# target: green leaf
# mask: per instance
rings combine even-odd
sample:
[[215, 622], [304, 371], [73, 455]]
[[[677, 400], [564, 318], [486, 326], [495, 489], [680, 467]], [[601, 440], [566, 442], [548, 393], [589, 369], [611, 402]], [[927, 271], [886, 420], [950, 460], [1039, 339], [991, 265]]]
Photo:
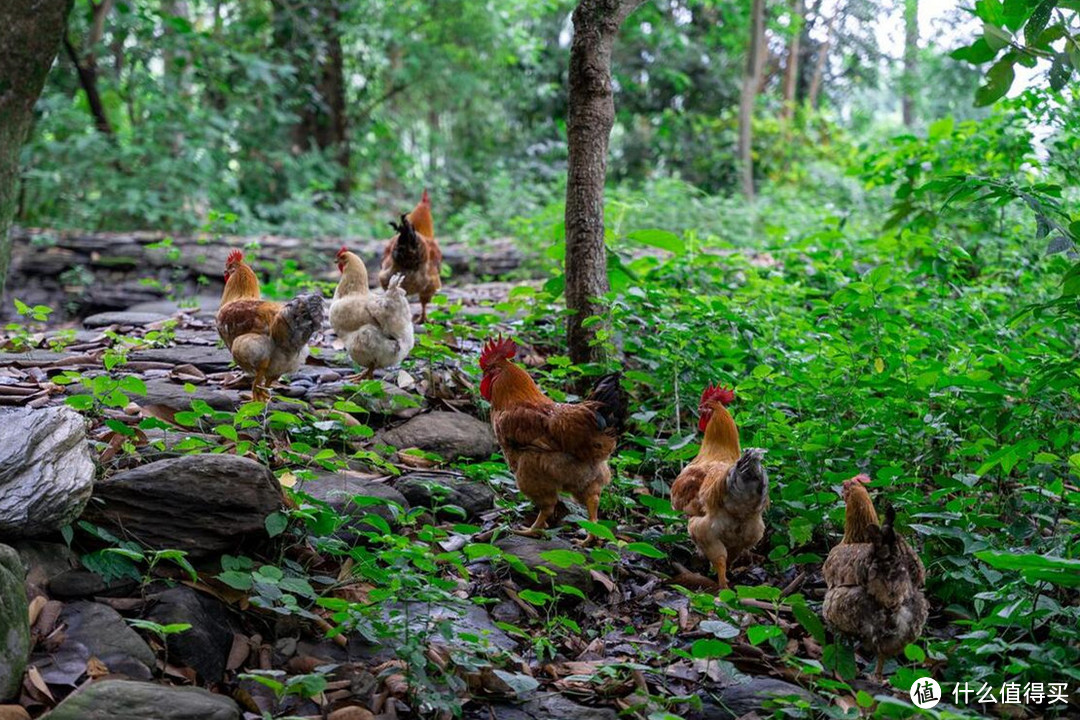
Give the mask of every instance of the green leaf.
[[611, 529], [600, 523], [594, 523], [586, 520], [582, 520], [577, 523], [588, 532], [601, 539], [611, 542], [616, 540], [615, 536]]
[[692, 657], [696, 659], [707, 659], [723, 657], [729, 655], [732, 651], [732, 647], [728, 644], [714, 638], [704, 638], [696, 640], [692, 645], [690, 652]]
[[976, 90], [975, 106], [988, 106], [1007, 94], [1015, 78], [1013, 63], [1015, 59], [1011, 54], [1007, 54], [993, 65], [987, 73], [986, 78], [986, 83]]
[[983, 30], [983, 37], [992, 50], [997, 51], [1009, 45], [1012, 41], [1012, 34], [994, 24], [989, 23], [985, 23]]
[[147, 395], [147, 389], [144, 381], [139, 377], [132, 375], [126, 375], [119, 382], [119, 389], [125, 392], [141, 395]]
[[1045, 581], [1065, 587], [1080, 587], [1080, 560], [1075, 560], [1029, 553], [1013, 553], [990, 550], [975, 552], [976, 557], [996, 569], [1019, 571], [1024, 578], [1030, 582]]
[[824, 644], [826, 640], [825, 628], [818, 615], [807, 607], [805, 604], [793, 604], [792, 607], [793, 614], [802, 627], [807, 630], [814, 639], [820, 644]]
[[907, 644], [904, 649], [904, 655], [909, 660], [916, 663], [921, 663], [925, 661], [926, 655], [922, 648], [913, 644]]
[[288, 525], [288, 519], [282, 512], [276, 511], [266, 517], [265, 522], [265, 527], [269, 537], [273, 538], [284, 532]]
[[658, 229], [635, 230], [627, 234], [626, 238], [634, 242], [672, 252], [677, 256], [685, 253], [685, 244], [682, 238], [672, 232]]
[[780, 627], [773, 625], [752, 625], [747, 630], [747, 636], [750, 644], [755, 646], [770, 638], [786, 635]]
[[700, 623], [698, 627], [703, 631], [708, 632], [721, 639], [730, 639], [738, 636], [740, 632], [739, 628], [725, 621], [719, 620], [705, 620]]
[[627, 550], [652, 558], [661, 559], [667, 557], [666, 553], [645, 542], [635, 542], [627, 544], [626, 548]]
[[521, 599], [533, 605], [542, 606], [552, 601], [554, 598], [549, 594], [529, 589], [523, 589], [518, 594]]
[[567, 568], [579, 565], [585, 565], [587, 561], [586, 557], [582, 553], [564, 549], [555, 549], [540, 553], [540, 558], [560, 568]]
[[64, 403], [76, 410], [85, 411], [92, 409], [94, 405], [94, 396], [81, 394], [67, 397]]
[[221, 425], [215, 426], [214, 431], [223, 437], [233, 442], [238, 441], [238, 435], [235, 426], [223, 424]]
[[232, 570], [219, 573], [216, 578], [225, 584], [237, 590], [247, 591], [251, 589], [253, 585], [253, 580], [250, 572], [243, 572]]
[[997, 50], [990, 47], [989, 43], [983, 38], [979, 38], [972, 45], [959, 48], [950, 53], [950, 57], [957, 60], [964, 61], [974, 64], [980, 64], [991, 61], [997, 55]]

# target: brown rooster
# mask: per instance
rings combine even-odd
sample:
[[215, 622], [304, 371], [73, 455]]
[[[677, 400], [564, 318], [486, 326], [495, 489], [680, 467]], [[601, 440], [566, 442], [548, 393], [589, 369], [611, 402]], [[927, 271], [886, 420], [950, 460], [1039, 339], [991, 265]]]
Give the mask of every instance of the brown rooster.
[[252, 389], [253, 401], [269, 400], [269, 388], [281, 375], [295, 371], [303, 364], [308, 354], [307, 340], [321, 327], [323, 316], [323, 300], [319, 294], [302, 295], [284, 304], [262, 300], [258, 278], [245, 262], [241, 251], [235, 250], [228, 255], [225, 268], [225, 287], [216, 320], [217, 330], [237, 365], [254, 378]]
[[875, 676], [881, 680], [885, 660], [899, 652], [920, 635], [928, 615], [928, 605], [922, 591], [925, 579], [925, 570], [917, 554], [895, 531], [893, 508], [887, 508], [884, 525], [880, 523], [865, 484], [871, 480], [865, 475], [859, 475], [844, 482], [843, 493], [846, 505], [844, 538], [830, 552], [823, 566], [823, 573], [827, 587], [822, 612], [827, 623], [840, 633], [856, 639], [877, 655]]
[[738, 429], [725, 406], [734, 400], [733, 390], [718, 386], [709, 386], [703, 392], [699, 406], [699, 430], [705, 434], [698, 455], [677, 477], [671, 488], [672, 507], [688, 514], [689, 536], [717, 571], [720, 588], [728, 588], [727, 573], [728, 564], [759, 541], [764, 533], [763, 513], [768, 504], [768, 477], [762, 462], [764, 451], [756, 448], [741, 451]]
[[532, 526], [521, 534], [537, 534], [545, 527], [557, 504], [560, 493], [568, 493], [587, 508], [590, 521], [597, 522], [600, 493], [612, 480], [608, 463], [624, 421], [624, 403], [617, 373], [599, 379], [587, 400], [577, 404], [557, 403], [544, 395], [526, 371], [511, 361], [518, 349], [512, 340], [500, 338], [487, 342], [479, 359], [483, 375], [480, 390], [482, 396], [491, 403], [491, 419], [496, 436], [520, 490], [537, 505], [538, 514]]
[[441, 287], [440, 273], [442, 260], [441, 250], [434, 236], [430, 200], [426, 188], [417, 206], [407, 215], [402, 215], [400, 224], [389, 223], [398, 232], [388, 243], [384, 251], [379, 277], [382, 288], [387, 289], [393, 277], [399, 273], [404, 277], [401, 286], [407, 294], [418, 294], [421, 305], [421, 313], [417, 322], [421, 324], [426, 322], [426, 306]]

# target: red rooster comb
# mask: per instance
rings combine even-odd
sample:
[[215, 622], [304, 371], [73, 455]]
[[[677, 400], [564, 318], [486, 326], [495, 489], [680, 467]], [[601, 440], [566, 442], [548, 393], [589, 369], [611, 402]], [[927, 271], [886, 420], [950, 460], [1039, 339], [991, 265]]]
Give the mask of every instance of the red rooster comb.
[[851, 481], [860, 483], [864, 485], [871, 483], [871, 478], [867, 474], [861, 473], [851, 478]]
[[707, 402], [714, 400], [718, 400], [722, 405], [727, 406], [734, 400], [735, 395], [732, 389], [719, 385], [713, 385], [709, 384], [704, 390], [702, 394], [700, 404], [703, 405]]
[[233, 249], [227, 257], [226, 265], [233, 265], [239, 263], [243, 261], [243, 255], [242, 251], [238, 249]]
[[500, 359], [510, 360], [516, 355], [517, 347], [513, 340], [509, 338], [503, 338], [501, 334], [496, 338], [488, 341], [484, 346], [480, 356], [479, 363], [482, 370], [485, 371]]
[[430, 200], [427, 188], [423, 190], [422, 196], [420, 202], [421, 204], [430, 206]]
[[347, 246], [343, 245], [336, 254], [336, 258], [340, 261], [348, 251]]

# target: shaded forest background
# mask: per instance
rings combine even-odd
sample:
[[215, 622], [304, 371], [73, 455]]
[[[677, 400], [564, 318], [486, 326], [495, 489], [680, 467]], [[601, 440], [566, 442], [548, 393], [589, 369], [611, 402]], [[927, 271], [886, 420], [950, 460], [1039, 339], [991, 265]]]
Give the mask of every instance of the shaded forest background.
[[[192, 230], [224, 222], [238, 233], [385, 235], [385, 221], [423, 186], [430, 187], [440, 216], [440, 233], [476, 238], [513, 232], [518, 218], [534, 217], [563, 199], [566, 155], [566, 78], [571, 31], [571, 2], [372, 1], [78, 0], [64, 46], [39, 105], [39, 117], [24, 155], [24, 181], [16, 222], [62, 228]], [[987, 116], [971, 102], [982, 75], [978, 67], [949, 56], [979, 25], [960, 7], [906, 37], [896, 30], [917, 11], [917, 2], [793, 0], [764, 2], [758, 78], [751, 89], [753, 184], [769, 198], [795, 194], [810, 185], [845, 202], [858, 187], [846, 178], [861, 144], [883, 140], [905, 125], [916, 132], [946, 114], [960, 120]], [[624, 25], [613, 58], [617, 115], [608, 175], [611, 184], [631, 191], [676, 182], [667, 192], [700, 196], [738, 193], [740, 98], [752, 34], [751, 2], [658, 2], [642, 5]], [[880, 38], [899, 35], [890, 55]], [[718, 231], [721, 218], [715, 217], [699, 230]]]

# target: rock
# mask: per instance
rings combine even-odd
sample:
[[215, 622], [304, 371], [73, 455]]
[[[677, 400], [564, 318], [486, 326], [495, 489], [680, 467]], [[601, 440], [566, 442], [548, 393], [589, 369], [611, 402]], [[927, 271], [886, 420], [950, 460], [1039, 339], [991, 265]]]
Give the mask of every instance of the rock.
[[195, 559], [236, 551], [246, 545], [267, 545], [265, 518], [280, 508], [283, 500], [280, 485], [268, 468], [252, 460], [230, 455], [204, 454], [157, 461], [120, 473], [97, 483], [93, 494], [96, 501], [88, 509], [85, 518], [120, 535], [130, 535], [152, 549], [174, 549], [186, 551]]
[[167, 348], [152, 348], [130, 352], [128, 359], [132, 361], [162, 362], [177, 365], [190, 364], [195, 366], [206, 373], [224, 372], [229, 369], [232, 359], [228, 350], [223, 347], [206, 346], [181, 345]]
[[184, 384], [171, 381], [165, 378], [153, 378], [145, 380], [147, 395], [135, 398], [140, 405], [162, 405], [180, 411], [190, 411], [192, 400], [200, 400], [217, 410], [234, 411], [242, 402], [238, 390], [225, 390], [205, 385], [195, 385], [192, 393], [185, 390]]
[[[480, 514], [494, 507], [495, 492], [484, 483], [471, 481], [457, 474], [445, 472], [427, 472], [421, 471], [408, 473], [400, 477], [395, 484], [396, 489], [415, 507], [438, 508], [436, 515], [444, 519], [474, 521], [478, 519]], [[445, 506], [455, 506], [464, 512], [464, 517], [459, 513]]]
[[76, 568], [78, 564], [78, 557], [69, 547], [61, 543], [32, 540], [24, 540], [14, 544], [26, 571], [26, 582], [28, 587], [44, 590], [54, 578]]
[[[399, 511], [387, 503], [395, 503], [405, 510], [409, 510], [409, 503], [400, 492], [388, 484], [342, 472], [338, 473], [320, 473], [315, 478], [305, 481], [298, 489], [316, 499], [326, 503], [337, 513], [350, 518], [344, 526], [338, 529], [336, 536], [347, 542], [355, 541], [360, 531], [370, 531], [375, 528], [362, 520], [366, 515], [377, 515], [392, 524], [396, 524]], [[353, 502], [356, 497], [377, 499], [384, 502], [372, 503], [367, 500]]]
[[[553, 585], [569, 585], [588, 593], [591, 589], [594, 581], [588, 570], [579, 564], [563, 568], [540, 557], [546, 552], [560, 550], [581, 553], [577, 548], [560, 539], [540, 539], [510, 534], [493, 543], [504, 552], [516, 556], [528, 568], [536, 571], [536, 580], [532, 579], [521, 573], [514, 571], [515, 578], [524, 586], [550, 593]], [[545, 567], [553, 571], [554, 576], [543, 570], [535, 570], [540, 567]]]
[[83, 319], [83, 327], [88, 328], [97, 328], [111, 326], [134, 326], [141, 327], [169, 319], [168, 315], [157, 313], [121, 311], [119, 312], [107, 312], [91, 315]]
[[162, 625], [186, 622], [192, 626], [182, 633], [166, 636], [167, 650], [170, 662], [193, 668], [204, 683], [216, 683], [222, 680], [233, 639], [233, 632], [229, 625], [225, 606], [216, 599], [181, 585], [151, 597], [155, 602], [147, 616], [149, 620]]
[[30, 631], [24, 569], [19, 556], [13, 548], [0, 544], [0, 702], [13, 698], [18, 693], [27, 663], [30, 647]]
[[617, 720], [618, 714], [614, 709], [592, 707], [578, 704], [556, 693], [544, 693], [520, 705], [496, 704], [490, 705], [490, 715], [485, 707], [482, 715], [473, 717], [493, 717], [497, 720]]
[[768, 701], [775, 698], [794, 697], [811, 702], [816, 705], [825, 704], [819, 698], [799, 686], [777, 679], [766, 677], [752, 677], [747, 682], [728, 684], [720, 690], [718, 703], [705, 698], [701, 711], [691, 712], [687, 715], [688, 720], [734, 720], [750, 715], [758, 714], [762, 717], [770, 716], [773, 711], [765, 706]]
[[52, 578], [48, 584], [49, 593], [52, 597], [63, 600], [91, 597], [101, 594], [107, 587], [106, 581], [99, 574], [79, 568], [75, 568], [61, 573]]
[[86, 664], [92, 656], [101, 661], [111, 672], [142, 680], [150, 680], [156, 661], [153, 651], [113, 608], [99, 603], [83, 601], [65, 605], [57, 622], [66, 626], [63, 640], [57, 649], [34, 659], [34, 664], [48, 684], [75, 686], [86, 670]]
[[46, 716], [45, 720], [240, 720], [240, 709], [232, 699], [200, 688], [180, 687], [149, 683], [118, 680], [103, 680], [84, 685]]
[[453, 412], [436, 411], [416, 416], [403, 424], [382, 433], [382, 441], [399, 449], [415, 448], [439, 454], [445, 459], [452, 460], [459, 457], [486, 458], [496, 452], [498, 448], [490, 425], [472, 416]]
[[0, 537], [29, 537], [49, 533], [73, 522], [81, 513], [91, 494], [95, 471], [86, 437], [84, 418], [68, 407], [51, 407], [38, 410], [22, 409], [4, 414], [0, 427]]

